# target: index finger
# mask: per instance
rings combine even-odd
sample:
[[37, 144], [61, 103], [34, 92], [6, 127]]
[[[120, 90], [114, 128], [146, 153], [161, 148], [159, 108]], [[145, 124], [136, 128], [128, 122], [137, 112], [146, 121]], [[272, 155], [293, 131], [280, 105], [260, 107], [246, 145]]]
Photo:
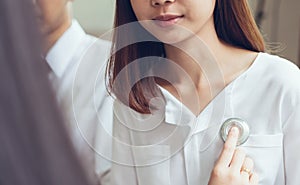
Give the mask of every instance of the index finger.
[[235, 151], [238, 139], [239, 131], [240, 130], [236, 127], [232, 127], [229, 132], [222, 151], [218, 161], [217, 164], [218, 165], [224, 166], [228, 167], [230, 164]]

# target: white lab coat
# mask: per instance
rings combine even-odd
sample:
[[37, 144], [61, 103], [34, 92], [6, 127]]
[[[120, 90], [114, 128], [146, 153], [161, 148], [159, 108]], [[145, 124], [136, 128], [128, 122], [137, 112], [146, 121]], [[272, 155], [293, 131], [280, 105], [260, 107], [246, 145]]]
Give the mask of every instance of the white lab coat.
[[300, 73], [298, 68], [290, 62], [278, 57], [264, 53], [260, 53], [251, 67], [223, 89], [198, 116], [193, 115], [185, 106], [167, 91], [161, 88], [166, 104], [153, 115], [142, 115], [132, 110], [118, 100], [114, 102], [113, 150], [113, 156], [114, 163], [111, 170], [112, 184], [117, 185], [129, 184], [134, 185], [152, 185], [156, 184], [165, 185], [207, 185], [214, 165], [220, 154], [224, 143], [219, 134], [219, 130], [223, 122], [228, 118], [237, 117], [247, 121], [250, 128], [250, 135], [247, 141], [239, 147], [244, 149], [247, 155], [254, 160], [254, 169], [259, 175], [259, 185], [295, 185], [300, 183], [300, 153], [299, 149], [300, 143]]
[[78, 154], [81, 159], [88, 174], [91, 178], [101, 182], [101, 184], [107, 184], [109, 177], [107, 175], [111, 166], [110, 162], [111, 154], [111, 140], [113, 99], [108, 95], [104, 78], [105, 74], [105, 68], [109, 55], [111, 44], [110, 42], [86, 34], [77, 21], [73, 20], [71, 25], [48, 52], [46, 59], [52, 71], [49, 75], [50, 79], [54, 86], [59, 104], [61, 109], [65, 114], [67, 126], [70, 135]]

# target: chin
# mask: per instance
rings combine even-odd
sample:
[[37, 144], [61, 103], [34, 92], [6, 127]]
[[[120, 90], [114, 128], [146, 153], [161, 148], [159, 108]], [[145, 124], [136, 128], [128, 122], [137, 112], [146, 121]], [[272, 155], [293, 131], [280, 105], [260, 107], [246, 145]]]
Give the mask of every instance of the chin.
[[174, 27], [164, 28], [152, 27], [148, 27], [146, 28], [148, 31], [149, 32], [160, 41], [167, 44], [174, 44], [182, 42], [191, 37], [195, 34], [193, 33], [187, 29], [181, 26], [172, 26]]
[[157, 39], [166, 44], [177, 44], [181, 43], [185, 41], [193, 35], [190, 34], [182, 33], [174, 32], [176, 33], [172, 33], [162, 34], [156, 35], [156, 34], [154, 35]]

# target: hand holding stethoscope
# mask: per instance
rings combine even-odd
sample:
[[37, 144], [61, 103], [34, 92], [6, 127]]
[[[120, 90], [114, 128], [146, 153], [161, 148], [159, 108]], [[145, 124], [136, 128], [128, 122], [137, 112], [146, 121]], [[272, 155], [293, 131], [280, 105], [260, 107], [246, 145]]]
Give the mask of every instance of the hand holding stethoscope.
[[224, 129], [226, 127], [227, 129], [229, 123], [224, 122], [224, 127], [221, 131], [223, 130], [229, 133], [223, 136], [227, 138], [220, 156], [211, 174], [210, 180], [208, 185], [232, 184], [241, 185], [258, 185], [258, 176], [254, 171], [253, 173], [253, 168], [254, 164], [252, 159], [246, 156], [245, 152], [239, 149], [235, 149], [241, 140], [239, 136], [239, 131], [242, 129], [235, 125], [228, 130]]

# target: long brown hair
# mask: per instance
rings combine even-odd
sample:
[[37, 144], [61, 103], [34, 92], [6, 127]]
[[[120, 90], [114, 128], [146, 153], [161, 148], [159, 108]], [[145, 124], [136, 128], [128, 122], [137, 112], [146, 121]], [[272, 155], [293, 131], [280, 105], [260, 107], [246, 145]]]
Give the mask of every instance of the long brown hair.
[[[163, 43], [154, 38], [155, 42], [149, 42], [149, 41], [134, 43], [131, 40], [139, 40], [135, 38], [142, 34], [145, 37], [154, 37], [141, 26], [129, 26], [124, 29], [117, 29], [123, 25], [138, 21], [131, 6], [130, 0], [116, 0], [115, 20], [114, 25], [115, 31], [113, 37], [113, 46], [110, 60], [107, 67], [107, 76], [109, 80], [109, 87], [112, 93], [122, 102], [138, 112], [143, 113], [150, 113], [150, 108], [149, 101], [154, 97], [160, 96], [160, 92], [155, 83], [154, 77], [141, 78], [144, 69], [148, 69], [152, 66], [144, 66], [145, 64], [134, 63], [133, 67], [125, 68], [135, 60], [143, 57], [152, 56], [156, 56], [163, 57], [165, 54]], [[225, 42], [233, 46], [246, 49], [253, 51], [260, 52], [265, 50], [264, 40], [255, 22], [247, 1], [248, 0], [216, 0], [216, 3], [214, 11], [214, 22], [218, 37]], [[116, 80], [118, 76], [123, 81]], [[133, 43], [128, 45], [123, 43]], [[140, 77], [139, 81], [136, 80]]]

